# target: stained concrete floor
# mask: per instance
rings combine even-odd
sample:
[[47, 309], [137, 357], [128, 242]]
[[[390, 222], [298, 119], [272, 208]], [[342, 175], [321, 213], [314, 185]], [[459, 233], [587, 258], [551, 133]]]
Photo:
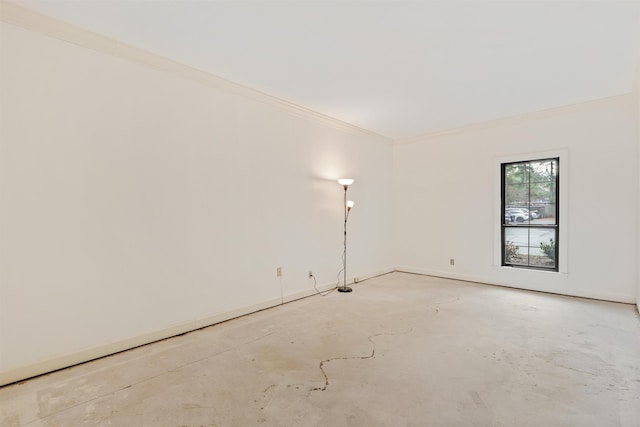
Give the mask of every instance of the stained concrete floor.
[[356, 285], [352, 294], [333, 293], [325, 297], [316, 296], [13, 385], [0, 389], [0, 425], [5, 426], [364, 426], [640, 426], [640, 319], [634, 306], [552, 295], [394, 272]]

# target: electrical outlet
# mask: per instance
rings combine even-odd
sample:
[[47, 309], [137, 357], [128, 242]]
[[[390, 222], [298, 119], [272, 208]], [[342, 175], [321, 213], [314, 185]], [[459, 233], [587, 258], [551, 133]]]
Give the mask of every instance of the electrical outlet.
[[277, 277], [281, 277], [282, 275], [282, 269], [281, 267], [277, 267]]
[[359, 281], [359, 277], [354, 277], [354, 283], [358, 283]]
[[308, 278], [312, 278], [313, 277], [313, 273], [310, 269], [308, 272]]
[[452, 259], [450, 259], [450, 265], [453, 266], [455, 265], [455, 261], [452, 257]]

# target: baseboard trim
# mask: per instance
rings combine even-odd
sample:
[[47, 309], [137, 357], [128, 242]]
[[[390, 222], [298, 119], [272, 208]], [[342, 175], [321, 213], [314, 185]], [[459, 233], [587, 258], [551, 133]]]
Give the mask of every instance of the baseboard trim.
[[[159, 330], [98, 346], [35, 363], [0, 372], [0, 386], [14, 383], [100, 358], [193, 331], [229, 320], [311, 296], [316, 295], [315, 289], [311, 288], [306, 290], [287, 295], [282, 298], [273, 299], [202, 318], [184, 322]], [[395, 267], [390, 267], [365, 275], [359, 276], [359, 282], [395, 271]], [[318, 289], [322, 292], [335, 288], [335, 282], [319, 285]], [[353, 277], [347, 280], [349, 284], [353, 284]]]
[[[10, 384], [100, 358], [213, 325], [246, 315], [312, 296], [317, 295], [316, 290], [312, 288], [274, 299], [178, 324], [159, 330], [103, 345], [98, 346], [36, 363], [0, 372], [0, 386]], [[406, 266], [398, 266], [385, 268], [368, 274], [358, 276], [358, 282], [354, 282], [354, 277], [347, 278], [347, 284], [359, 286], [366, 280], [394, 272], [408, 273], [510, 288], [601, 300], [614, 302], [636, 304], [640, 312], [640, 303], [633, 297], [587, 292], [568, 292], [565, 287], [556, 292], [517, 286], [481, 277]], [[324, 292], [336, 288], [336, 282], [322, 284], [317, 286], [319, 291]]]
[[83, 350], [40, 362], [0, 372], [0, 386], [23, 380], [69, 367], [127, 350], [199, 329], [269, 308], [282, 304], [281, 299], [277, 298], [248, 306], [181, 323], [159, 330]]
[[535, 288], [511, 283], [502, 282], [479, 276], [467, 275], [427, 269], [405, 266], [397, 266], [395, 271], [422, 275], [463, 281], [494, 286], [498, 286], [522, 290], [541, 292], [558, 295], [585, 298], [610, 302], [633, 304], [636, 302], [634, 296], [629, 296], [596, 292], [584, 292], [579, 290], [569, 289], [565, 287], [555, 290]]

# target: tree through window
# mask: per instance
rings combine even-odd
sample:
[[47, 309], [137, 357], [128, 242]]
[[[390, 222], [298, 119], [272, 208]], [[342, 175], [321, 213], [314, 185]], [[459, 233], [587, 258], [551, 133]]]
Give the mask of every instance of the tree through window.
[[559, 158], [536, 160], [501, 164], [502, 198], [502, 265], [558, 271], [559, 206], [558, 202]]

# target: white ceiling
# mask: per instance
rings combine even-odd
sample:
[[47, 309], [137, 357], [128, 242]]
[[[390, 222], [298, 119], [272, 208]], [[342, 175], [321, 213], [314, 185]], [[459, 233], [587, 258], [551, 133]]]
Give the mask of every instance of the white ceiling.
[[21, 0], [20, 5], [212, 73], [394, 139], [402, 139], [476, 123], [631, 92], [634, 88], [638, 54], [638, 2], [488, 1], [459, 2], [377, 1], [214, 1], [192, 0], [155, 1], [129, 0], [75, 1], [61, 0]]

